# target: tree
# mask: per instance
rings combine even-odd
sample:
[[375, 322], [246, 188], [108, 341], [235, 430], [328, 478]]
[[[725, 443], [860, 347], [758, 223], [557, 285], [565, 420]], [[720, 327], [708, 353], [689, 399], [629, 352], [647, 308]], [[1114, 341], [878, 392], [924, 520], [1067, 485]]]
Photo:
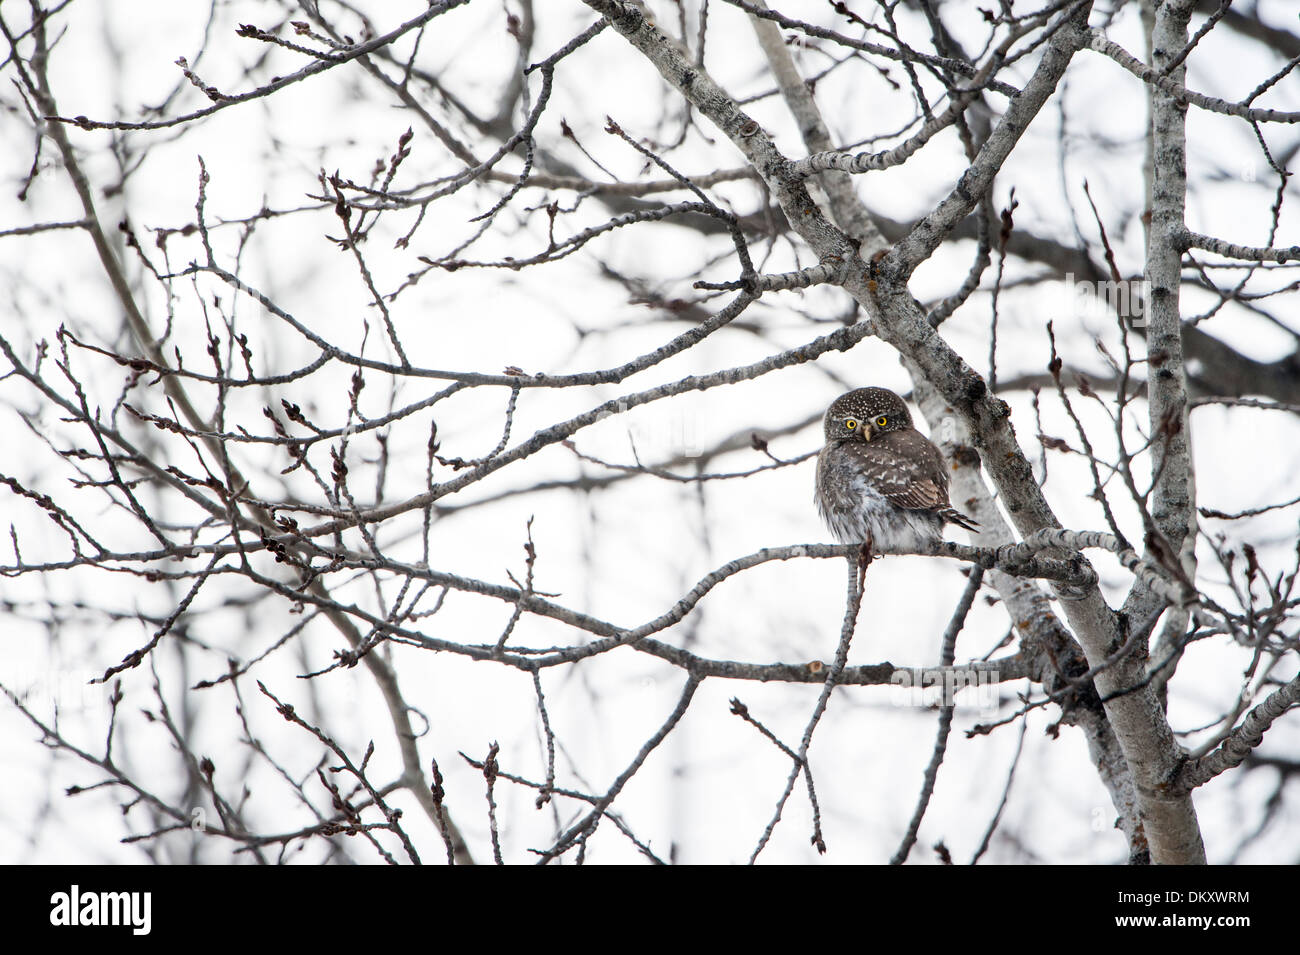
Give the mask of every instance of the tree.
[[[56, 754], [38, 778], [99, 809], [129, 807], [113, 836], [158, 861], [276, 859], [698, 861], [843, 852], [842, 858], [904, 862], [923, 833], [942, 857], [1200, 863], [1269, 857], [1278, 806], [1295, 798], [1294, 721], [1278, 719], [1298, 701], [1295, 488], [1300, 387], [1288, 209], [1299, 35], [1229, 4], [965, 4], [561, 3], [265, 4], [139, 21], [37, 2], [0, 11], [12, 87], [6, 111], [15, 197], [1, 235], [12, 319], [0, 338], [14, 449], [4, 477], [13, 549], [2, 570], [12, 628], [26, 643], [5, 686], [7, 744], [34, 767], [39, 742]], [[864, 383], [907, 392], [952, 464], [952, 499], [982, 524], [971, 542], [869, 561], [859, 547], [781, 542], [817, 534], [808, 465], [828, 401]], [[57, 855], [70, 827], [32, 796], [30, 854]], [[1268, 785], [1198, 808], [1194, 795], [1256, 772]], [[1082, 793], [1057, 807], [1011, 783], [1023, 760], [1043, 787]]]

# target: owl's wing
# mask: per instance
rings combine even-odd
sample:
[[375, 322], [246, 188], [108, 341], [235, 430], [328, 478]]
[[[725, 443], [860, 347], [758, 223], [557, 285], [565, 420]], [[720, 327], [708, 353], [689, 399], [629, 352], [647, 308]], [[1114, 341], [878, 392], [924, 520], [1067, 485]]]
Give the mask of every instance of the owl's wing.
[[891, 503], [900, 508], [916, 510], [939, 511], [950, 508], [946, 476], [943, 471], [942, 457], [936, 448], [917, 431], [889, 432], [867, 443], [850, 443], [844, 448], [860, 462], [863, 475], [874, 488]]

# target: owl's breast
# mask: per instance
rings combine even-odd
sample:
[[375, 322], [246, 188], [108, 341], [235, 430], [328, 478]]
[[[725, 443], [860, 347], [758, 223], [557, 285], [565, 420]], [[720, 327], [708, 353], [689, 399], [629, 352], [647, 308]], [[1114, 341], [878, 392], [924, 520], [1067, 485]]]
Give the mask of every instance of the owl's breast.
[[878, 488], [871, 463], [839, 443], [831, 443], [818, 456], [815, 499], [819, 511], [830, 532], [842, 543], [861, 543], [870, 538], [877, 549], [920, 550], [939, 539], [942, 523], [940, 518], [926, 511], [902, 508], [891, 502]]

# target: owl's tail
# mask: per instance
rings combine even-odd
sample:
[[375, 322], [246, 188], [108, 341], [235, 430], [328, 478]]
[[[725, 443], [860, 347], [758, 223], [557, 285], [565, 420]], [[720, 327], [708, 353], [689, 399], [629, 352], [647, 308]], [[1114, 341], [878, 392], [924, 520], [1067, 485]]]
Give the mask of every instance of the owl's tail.
[[938, 513], [945, 522], [954, 524], [962, 528], [973, 532], [978, 531], [980, 526], [977, 521], [963, 514], [951, 507], [947, 507]]

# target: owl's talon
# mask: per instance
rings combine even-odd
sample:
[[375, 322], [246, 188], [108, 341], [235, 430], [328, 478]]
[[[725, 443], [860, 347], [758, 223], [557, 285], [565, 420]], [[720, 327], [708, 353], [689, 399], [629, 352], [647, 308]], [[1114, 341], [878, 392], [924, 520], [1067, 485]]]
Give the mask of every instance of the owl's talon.
[[865, 576], [868, 565], [874, 560], [874, 550], [872, 537], [869, 532], [862, 544], [858, 556], [858, 589], [860, 593], [865, 588]]

